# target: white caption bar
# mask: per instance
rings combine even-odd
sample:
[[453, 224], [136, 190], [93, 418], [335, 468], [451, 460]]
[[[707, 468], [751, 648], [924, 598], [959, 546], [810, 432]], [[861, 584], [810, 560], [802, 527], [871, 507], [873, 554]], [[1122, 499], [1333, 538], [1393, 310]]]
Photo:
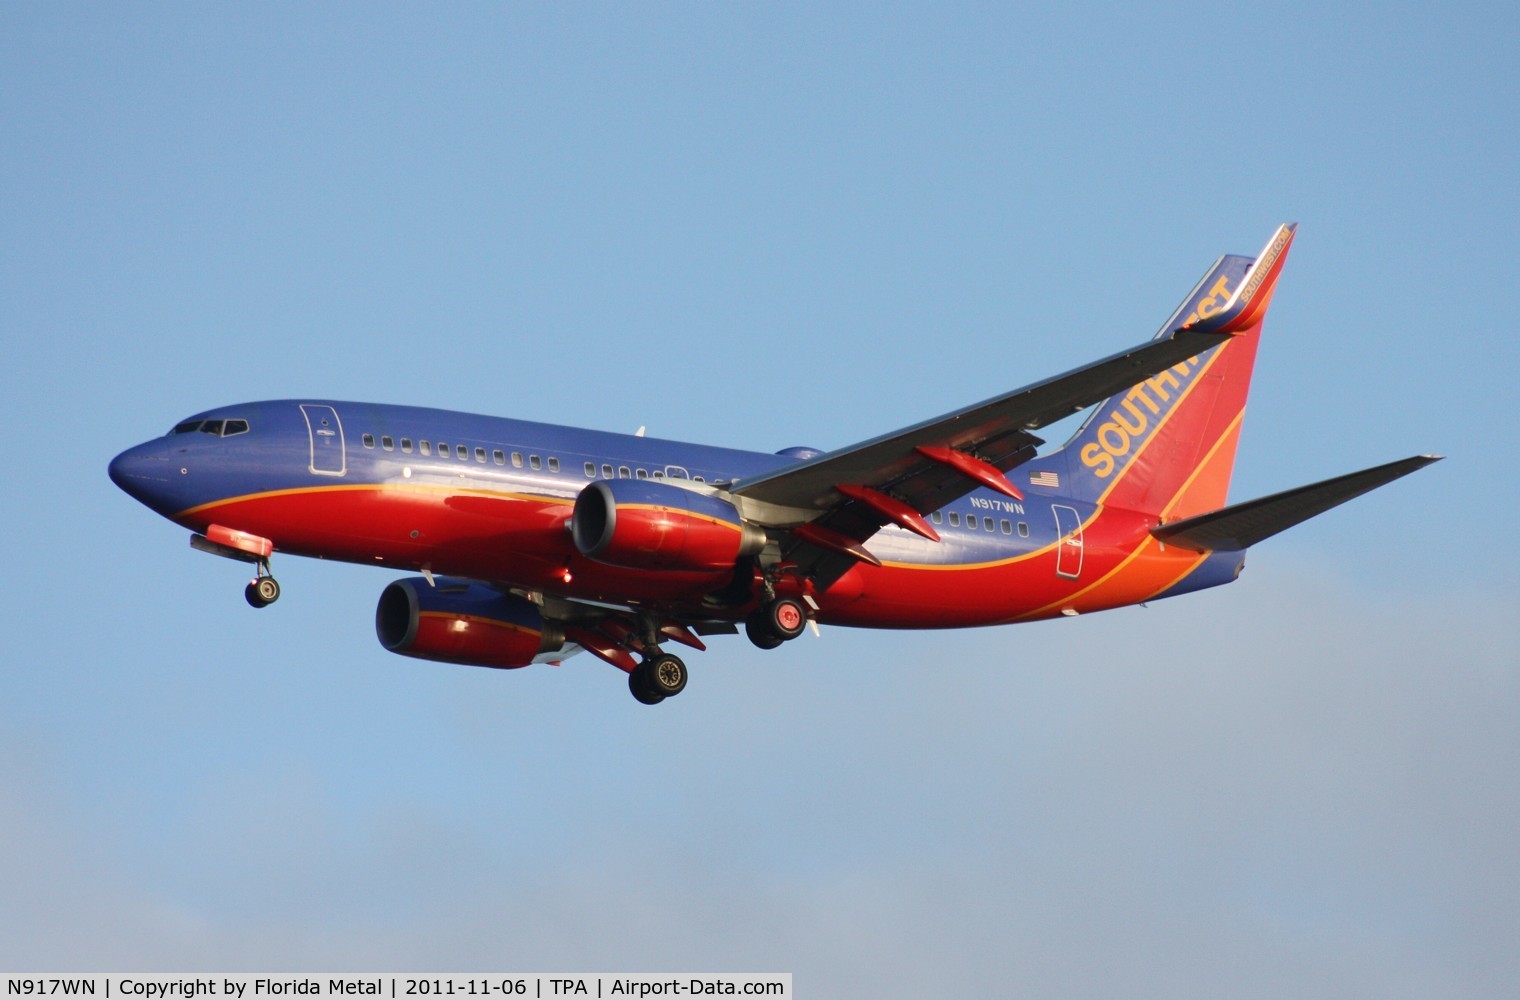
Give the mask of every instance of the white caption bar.
[[517, 998], [642, 998], [730, 996], [792, 998], [792, 974], [705, 973], [613, 974], [595, 973], [387, 974], [213, 974], [202, 973], [100, 974], [71, 975], [51, 974], [5, 974], [5, 990], [0, 1000], [22, 997], [80, 997], [92, 1000], [194, 1000], [204, 997], [256, 1000], [356, 997], [375, 997], [387, 1000], [435, 1000], [439, 998], [498, 1000]]

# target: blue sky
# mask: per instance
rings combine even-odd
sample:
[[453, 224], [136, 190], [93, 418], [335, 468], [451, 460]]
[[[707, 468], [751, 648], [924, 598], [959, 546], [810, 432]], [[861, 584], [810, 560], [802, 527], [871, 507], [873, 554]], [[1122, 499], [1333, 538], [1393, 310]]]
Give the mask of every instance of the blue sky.
[[[10, 470], [0, 481], [6, 526], [0, 757], [0, 967], [92, 970], [790, 970], [804, 995], [1513, 995], [1520, 972], [1517, 594], [1515, 344], [1507, 319], [1516, 225], [1516, 13], [1500, 4], [1017, 9], [1006, 5], [254, 5], [11, 4], [0, 11], [0, 315]], [[1423, 451], [1448, 460], [1255, 549], [1239, 584], [1156, 606], [1009, 629], [910, 635], [829, 630], [767, 655], [736, 639], [694, 658], [690, 692], [654, 711], [632, 703], [618, 674], [591, 658], [506, 674], [414, 662], [382, 651], [370, 625], [384, 572], [288, 559], [276, 566], [286, 597], [259, 614], [242, 603], [242, 569], [206, 556], [106, 480], [108, 458], [201, 409], [242, 400], [307, 396], [433, 405], [753, 448], [844, 445], [1080, 364], [1146, 338], [1220, 252], [1252, 253], [1286, 219], [1302, 226], [1267, 325], [1232, 493], [1242, 499]]]

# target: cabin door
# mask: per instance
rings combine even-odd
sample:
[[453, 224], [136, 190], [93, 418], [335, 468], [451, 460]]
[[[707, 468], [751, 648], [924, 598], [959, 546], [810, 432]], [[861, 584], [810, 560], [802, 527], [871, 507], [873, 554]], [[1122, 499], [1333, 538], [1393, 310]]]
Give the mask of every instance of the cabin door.
[[1056, 571], [1058, 576], [1069, 579], [1075, 579], [1079, 577], [1083, 561], [1083, 539], [1081, 518], [1073, 507], [1053, 504], [1052, 508], [1056, 520], [1059, 541], [1058, 545]]
[[343, 476], [346, 472], [346, 456], [344, 436], [341, 423], [333, 407], [322, 404], [301, 404], [300, 408], [307, 424], [310, 444], [310, 460], [309, 471], [316, 475]]

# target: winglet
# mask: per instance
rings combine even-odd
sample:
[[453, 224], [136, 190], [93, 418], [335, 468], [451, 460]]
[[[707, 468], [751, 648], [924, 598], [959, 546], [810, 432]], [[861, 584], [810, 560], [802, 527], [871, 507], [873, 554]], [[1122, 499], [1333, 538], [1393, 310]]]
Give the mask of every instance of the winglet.
[[1246, 330], [1259, 321], [1266, 311], [1296, 230], [1297, 223], [1285, 223], [1279, 227], [1247, 272], [1239, 285], [1222, 306], [1215, 306], [1211, 296], [1200, 301], [1196, 311], [1182, 323], [1180, 330], [1218, 334], [1235, 334]]

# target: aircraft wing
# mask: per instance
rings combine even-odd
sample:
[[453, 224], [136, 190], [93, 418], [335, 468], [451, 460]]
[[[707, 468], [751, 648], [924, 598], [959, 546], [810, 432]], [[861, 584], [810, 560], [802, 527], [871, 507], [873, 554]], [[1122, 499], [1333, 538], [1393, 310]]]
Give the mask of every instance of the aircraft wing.
[[980, 403], [735, 484], [730, 491], [755, 521], [793, 530], [792, 542], [783, 546], [783, 556], [830, 582], [856, 561], [877, 561], [860, 543], [891, 522], [937, 541], [937, 532], [921, 517], [984, 485], [1021, 500], [1022, 496], [1003, 474], [1033, 457], [1042, 440], [1030, 432], [1065, 418], [1228, 340], [1254, 323], [1269, 300], [1296, 225], [1280, 226], [1229, 300], [1210, 309], [1196, 307], [1213, 271], [1209, 273], [1155, 338], [1128, 350]]
[[1172, 335], [993, 399], [734, 485], [730, 493], [749, 504], [761, 521], [794, 528], [794, 543], [783, 547], [783, 556], [824, 582], [838, 579], [856, 560], [877, 561], [860, 543], [892, 521], [937, 541], [938, 535], [921, 517], [984, 485], [1023, 499], [1002, 474], [1033, 458], [1042, 439], [1029, 432], [1080, 411], [1227, 339], [1229, 335], [1178, 329]]
[[[731, 492], [738, 497], [788, 507], [828, 511], [843, 500], [838, 485], [864, 485], [893, 495], [926, 514], [984, 484], [964, 476], [944, 460], [927, 456], [920, 449], [956, 451], [1005, 472], [1033, 456], [1033, 448], [1044, 441], [1029, 432], [1079, 411], [1226, 340], [1230, 335], [1183, 329], [1159, 339], [1058, 376], [879, 437], [864, 441], [736, 485]], [[946, 489], [946, 480], [957, 480], [953, 489]]]

